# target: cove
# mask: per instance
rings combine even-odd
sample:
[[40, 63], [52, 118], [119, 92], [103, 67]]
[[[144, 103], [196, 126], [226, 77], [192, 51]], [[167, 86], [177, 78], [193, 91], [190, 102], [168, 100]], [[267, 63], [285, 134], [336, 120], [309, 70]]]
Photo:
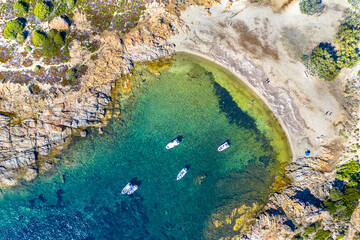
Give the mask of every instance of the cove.
[[[119, 90], [119, 96], [114, 102], [112, 111], [121, 113], [112, 117], [100, 134], [97, 128], [89, 128], [87, 138], [74, 137], [67, 149], [57, 157], [58, 161], [52, 173], [40, 177], [35, 181], [20, 188], [3, 191], [3, 196], [0, 200], [0, 239], [215, 239], [224, 234], [235, 235], [231, 230], [233, 225], [228, 225], [229, 232], [219, 231], [210, 236], [205, 233], [212, 214], [218, 211], [226, 211], [243, 204], [265, 203], [276, 175], [283, 174], [282, 165], [290, 160], [290, 151], [285, 135], [267, 107], [251, 90], [222, 68], [203, 59], [187, 54], [176, 54], [172, 60], [159, 64], [140, 64], [129, 78], [133, 91], [125, 93]], [[122, 195], [121, 190], [133, 177], [141, 182], [139, 189], [132, 195]], [[166, 143], [178, 136], [182, 136], [182, 143], [173, 149], [165, 150]], [[179, 181], [175, 180], [178, 173], [186, 164], [191, 166], [186, 176]], [[230, 148], [222, 152], [217, 152], [217, 147], [226, 140], [231, 140]]]

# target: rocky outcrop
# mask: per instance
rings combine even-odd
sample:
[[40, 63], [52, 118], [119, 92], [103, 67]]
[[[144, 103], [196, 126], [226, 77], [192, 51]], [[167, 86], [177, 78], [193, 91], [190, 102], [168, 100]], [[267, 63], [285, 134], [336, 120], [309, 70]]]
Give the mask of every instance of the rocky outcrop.
[[105, 116], [105, 109], [108, 105], [110, 101], [110, 97], [106, 94], [98, 92], [90, 92], [74, 99], [61, 91], [56, 90], [52, 93], [57, 95], [53, 103], [33, 117], [21, 119], [21, 117], [0, 115], [0, 186], [14, 186], [22, 179], [29, 181], [36, 177], [38, 172], [45, 170], [36, 160], [45, 156], [55, 149], [63, 147], [66, 141], [71, 134], [79, 128], [91, 126], [100, 125], [101, 123], [100, 119]]
[[292, 180], [292, 186], [286, 189], [280, 193], [276, 193], [270, 197], [269, 201], [264, 210], [258, 217], [247, 233], [236, 239], [287, 239], [287, 236], [292, 236], [296, 230], [297, 226], [302, 225], [308, 225], [319, 220], [330, 221], [331, 217], [329, 213], [321, 207], [320, 203], [328, 194], [330, 190], [334, 173], [330, 166], [329, 159], [325, 159], [314, 157], [300, 158], [287, 166], [287, 171], [288, 175]]
[[68, 21], [69, 20], [67, 20], [60, 16], [56, 17], [49, 23], [49, 26], [53, 29], [55, 29], [59, 31], [60, 30], [69, 30], [69, 25], [70, 25]]
[[[41, 90], [39, 94], [32, 93], [27, 86], [11, 83], [0, 83], [0, 129], [0, 187], [14, 186], [23, 180], [29, 181], [33, 179], [40, 173], [45, 171], [51, 167], [51, 160], [45, 157], [50, 153], [65, 146], [71, 135], [76, 132], [80, 133], [81, 129], [91, 126], [100, 126], [105, 115], [106, 109], [111, 101], [110, 97], [116, 80], [124, 74], [130, 73], [135, 61], [148, 61], [164, 57], [168, 57], [173, 53], [172, 46], [165, 42], [170, 35], [178, 33], [181, 22], [176, 15], [171, 14], [164, 8], [154, 10], [150, 7], [140, 21], [137, 27], [127, 34], [118, 36], [116, 32], [105, 31], [92, 39], [99, 42], [100, 46], [95, 60], [90, 59], [91, 55], [87, 54], [87, 50], [83, 48], [84, 43], [75, 38], [69, 46], [71, 59], [68, 65], [73, 66], [77, 64], [86, 65], [88, 68], [87, 73], [78, 80], [78, 84], [74, 86], [51, 85], [37, 83]], [[51, 27], [60, 30], [68, 28], [68, 24], [59, 17], [50, 22]], [[76, 21], [86, 23], [86, 16], [77, 13]], [[90, 30], [77, 23], [83, 32]], [[80, 136], [86, 137], [86, 133]]]

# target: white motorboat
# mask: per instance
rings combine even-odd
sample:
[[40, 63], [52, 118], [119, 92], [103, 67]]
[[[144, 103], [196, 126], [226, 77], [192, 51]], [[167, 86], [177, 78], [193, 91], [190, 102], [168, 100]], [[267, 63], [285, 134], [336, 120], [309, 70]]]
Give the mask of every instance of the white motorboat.
[[133, 194], [138, 188], [138, 185], [133, 185], [129, 191], [126, 193], [129, 195]]
[[225, 142], [218, 147], [218, 151], [220, 152], [226, 149], [230, 146], [230, 143], [227, 141]]
[[175, 147], [176, 146], [180, 144], [180, 140], [177, 138], [176, 138], [170, 142], [166, 145], [166, 149], [170, 149]]
[[188, 170], [185, 166], [179, 173], [177, 176], [176, 180], [179, 180], [183, 178], [186, 174]]
[[121, 193], [124, 194], [128, 193], [129, 191], [130, 189], [131, 191], [132, 186], [130, 182], [123, 188]]

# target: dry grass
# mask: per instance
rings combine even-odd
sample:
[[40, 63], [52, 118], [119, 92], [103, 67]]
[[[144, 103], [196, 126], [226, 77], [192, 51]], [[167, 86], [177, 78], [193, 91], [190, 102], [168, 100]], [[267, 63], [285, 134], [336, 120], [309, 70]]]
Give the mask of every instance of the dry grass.
[[259, 58], [262, 58], [264, 54], [265, 55], [275, 60], [279, 60], [279, 56], [277, 51], [274, 47], [273, 49], [268, 42], [264, 43], [260, 40], [258, 35], [253, 32], [249, 30], [248, 26], [242, 21], [237, 21], [232, 24], [232, 28], [237, 32], [238, 36], [238, 44], [248, 51], [250, 52]]

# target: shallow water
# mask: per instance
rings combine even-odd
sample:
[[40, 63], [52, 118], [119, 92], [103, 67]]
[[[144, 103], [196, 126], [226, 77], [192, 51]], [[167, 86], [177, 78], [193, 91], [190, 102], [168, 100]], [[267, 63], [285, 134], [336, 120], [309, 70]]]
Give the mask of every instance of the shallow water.
[[[196, 63], [190, 55], [178, 55], [170, 67], [161, 71], [161, 75], [153, 74], [150, 68], [143, 67], [132, 78], [134, 87], [132, 100], [125, 103], [121, 102], [121, 118], [111, 120], [103, 130], [104, 134], [99, 134], [96, 129], [89, 129], [90, 134], [85, 139], [75, 138], [67, 150], [59, 156], [61, 160], [57, 165], [55, 174], [43, 177], [23, 188], [4, 192], [4, 197], [0, 201], [0, 239], [204, 239], [204, 230], [211, 214], [219, 209], [231, 208], [240, 204], [264, 203], [269, 193], [269, 189], [280, 166], [279, 151], [275, 151], [270, 139], [255, 120], [239, 108], [228, 91], [216, 81], [216, 75], [211, 68]], [[141, 183], [139, 189], [131, 196], [121, 194], [121, 189], [133, 178]], [[170, 150], [165, 149], [166, 144], [178, 135], [183, 137], [180, 145]], [[183, 179], [176, 181], [176, 175], [186, 165], [190, 165], [190, 169]], [[219, 153], [216, 148], [226, 140], [230, 140], [231, 148]], [[65, 162], [73, 162], [73, 165], [65, 165]]]

